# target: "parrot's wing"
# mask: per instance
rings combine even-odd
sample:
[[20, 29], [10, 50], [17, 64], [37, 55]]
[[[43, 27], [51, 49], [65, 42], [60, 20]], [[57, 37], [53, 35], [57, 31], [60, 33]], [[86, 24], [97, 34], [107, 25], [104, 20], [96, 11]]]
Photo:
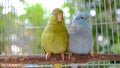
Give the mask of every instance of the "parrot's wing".
[[41, 38], [41, 41], [42, 45], [44, 48], [49, 46], [54, 40], [55, 39], [55, 35], [53, 33], [47, 32], [45, 34], [44, 32]]

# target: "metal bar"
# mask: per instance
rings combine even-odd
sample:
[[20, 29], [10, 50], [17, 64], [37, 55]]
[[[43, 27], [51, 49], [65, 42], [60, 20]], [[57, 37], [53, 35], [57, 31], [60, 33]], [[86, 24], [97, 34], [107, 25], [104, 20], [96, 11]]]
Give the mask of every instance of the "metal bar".
[[[113, 23], [107, 22], [108, 23], [104, 22], [100, 23], [94, 23], [93, 21], [92, 25], [107, 25], [111, 24], [116, 25], [120, 25], [119, 23], [111, 22]], [[46, 27], [47, 26], [30, 26], [32, 27], [28, 26], [30, 27], [23, 27], [26, 29], [42, 29]]]
[[[106, 0], [104, 0], [104, 9], [105, 11], [104, 10], [105, 14], [106, 19], [105, 17], [105, 23], [108, 23], [107, 19], [108, 21], [107, 16], [108, 16], [106, 6]], [[107, 39], [109, 39], [108, 34], [108, 24], [106, 24], [106, 35]], [[109, 50], [110, 52], [109, 47], [109, 43], [107, 47], [108, 52], [107, 52], [109, 55]]]

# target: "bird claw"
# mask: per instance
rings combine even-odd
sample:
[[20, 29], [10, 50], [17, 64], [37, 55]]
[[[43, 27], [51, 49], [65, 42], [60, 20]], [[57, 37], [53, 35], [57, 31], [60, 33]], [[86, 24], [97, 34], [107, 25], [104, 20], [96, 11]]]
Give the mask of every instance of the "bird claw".
[[50, 58], [51, 54], [52, 53], [47, 53], [46, 56], [46, 61]]
[[63, 62], [64, 60], [64, 53], [61, 53], [61, 56]]
[[68, 53], [68, 59], [71, 60], [72, 53]]
[[88, 54], [93, 58], [94, 58], [94, 53], [91, 52], [91, 53]]

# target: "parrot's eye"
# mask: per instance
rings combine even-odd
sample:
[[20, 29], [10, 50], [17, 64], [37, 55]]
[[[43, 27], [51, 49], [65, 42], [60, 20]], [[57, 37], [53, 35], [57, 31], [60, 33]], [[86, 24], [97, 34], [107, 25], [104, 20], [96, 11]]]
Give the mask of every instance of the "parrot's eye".
[[81, 19], [84, 19], [84, 17], [81, 17]]
[[81, 17], [81, 19], [86, 20], [88, 18], [84, 17]]

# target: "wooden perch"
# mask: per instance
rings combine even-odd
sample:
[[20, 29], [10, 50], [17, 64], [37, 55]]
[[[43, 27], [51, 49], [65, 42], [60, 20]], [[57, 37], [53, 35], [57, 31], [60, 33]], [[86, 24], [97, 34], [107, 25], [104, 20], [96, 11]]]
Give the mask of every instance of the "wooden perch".
[[1, 55], [0, 58], [0, 64], [50, 64], [59, 63], [63, 64], [78, 63], [84, 63], [96, 61], [107, 60], [120, 60], [120, 54], [96, 54], [94, 58], [90, 57], [92, 56], [86, 55], [73, 55], [71, 58], [71, 60], [68, 59], [68, 54], [65, 55], [65, 60], [63, 61], [61, 61], [61, 59], [60, 55], [52, 55], [50, 59], [47, 61], [45, 59], [45, 55], [3, 55], [5, 56]]

